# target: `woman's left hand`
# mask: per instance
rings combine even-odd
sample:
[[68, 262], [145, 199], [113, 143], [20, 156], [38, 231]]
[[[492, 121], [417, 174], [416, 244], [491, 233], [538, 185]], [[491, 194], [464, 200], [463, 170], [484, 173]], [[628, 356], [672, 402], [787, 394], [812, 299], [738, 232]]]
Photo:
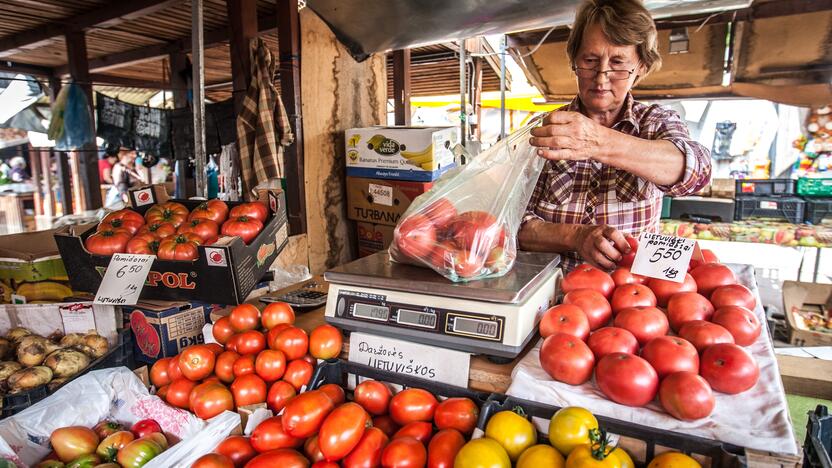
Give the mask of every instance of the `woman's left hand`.
[[555, 111], [545, 117], [542, 126], [532, 129], [531, 134], [530, 144], [540, 148], [537, 155], [552, 160], [585, 160], [597, 157], [603, 152], [604, 142], [609, 130], [593, 120], [577, 112]]

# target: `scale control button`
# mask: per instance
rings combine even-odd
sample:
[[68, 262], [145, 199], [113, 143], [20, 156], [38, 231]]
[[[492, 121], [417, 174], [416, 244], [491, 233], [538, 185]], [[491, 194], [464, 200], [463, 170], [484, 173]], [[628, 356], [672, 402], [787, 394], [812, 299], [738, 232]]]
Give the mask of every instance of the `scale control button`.
[[339, 317], [344, 315], [345, 307], [346, 307], [345, 303], [345, 299], [342, 297], [343, 298], [339, 298], [336, 309], [336, 313]]

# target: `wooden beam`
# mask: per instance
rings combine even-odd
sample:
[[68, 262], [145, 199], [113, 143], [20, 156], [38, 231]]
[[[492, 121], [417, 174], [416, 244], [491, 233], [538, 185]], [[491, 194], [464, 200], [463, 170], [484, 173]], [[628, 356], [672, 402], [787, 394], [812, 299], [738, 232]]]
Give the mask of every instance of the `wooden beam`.
[[[177, 52], [169, 55], [169, 73], [173, 96], [174, 108], [184, 108], [188, 107], [187, 91], [191, 84], [188, 79], [190, 66], [187, 56], [184, 52]], [[187, 183], [188, 177], [188, 154], [175, 154], [174, 187], [176, 198], [188, 198], [195, 195], [188, 187], [193, 185]]]
[[[41, 180], [42, 168], [41, 170], [40, 149], [33, 148], [30, 143], [28, 146], [29, 164], [30, 162], [32, 180], [34, 184], [34, 192], [33, 197], [35, 212], [35, 216], [39, 216], [43, 214], [43, 194]], [[46, 171], [50, 170], [47, 166]]]
[[410, 103], [411, 93], [411, 49], [402, 49], [393, 51], [393, 96], [395, 120], [395, 125], [410, 125], [411, 121], [411, 107]]
[[124, 77], [93, 73], [94, 74], [89, 74], [89, 81], [94, 84], [101, 84], [114, 85], [126, 87], [147, 89], [160, 90], [171, 90], [171, 84], [158, 81]]
[[124, 21], [134, 19], [163, 9], [180, 2], [176, 0], [131, 0], [125, 1], [112, 2], [105, 6], [96, 8], [88, 12], [60, 20], [59, 22], [49, 23], [0, 39], [0, 56], [9, 55], [19, 53], [26, 49], [36, 48], [42, 42], [66, 33], [68, 29], [81, 31], [94, 26], [108, 27]]
[[43, 215], [47, 217], [50, 221], [55, 212], [55, 201], [52, 186], [52, 169], [51, 165], [52, 161], [50, 148], [38, 148], [42, 171], [42, 181], [37, 181], [41, 188], [44, 194], [43, 203]]
[[74, 214], [72, 191], [71, 176], [67, 153], [63, 151], [55, 151], [54, 154], [57, 159], [57, 172], [59, 191], [59, 201], [61, 205], [61, 215]]
[[298, 0], [278, 0], [277, 5], [278, 40], [280, 59], [280, 74], [282, 99], [294, 136], [294, 141], [286, 150], [284, 154], [285, 169], [284, 174], [287, 185], [287, 212], [290, 235], [307, 233], [305, 164], [303, 138], [300, 62], [300, 23], [298, 9]]
[[54, 71], [52, 68], [41, 66], [10, 61], [0, 60], [0, 71], [25, 74], [43, 77], [48, 77], [53, 75]]
[[244, 90], [248, 89], [251, 79], [251, 58], [250, 45], [252, 40], [258, 36], [257, 11], [257, 0], [226, 0], [227, 9], [231, 32], [230, 45], [230, 57], [232, 73], [234, 108], [235, 114], [239, 114], [245, 97]]

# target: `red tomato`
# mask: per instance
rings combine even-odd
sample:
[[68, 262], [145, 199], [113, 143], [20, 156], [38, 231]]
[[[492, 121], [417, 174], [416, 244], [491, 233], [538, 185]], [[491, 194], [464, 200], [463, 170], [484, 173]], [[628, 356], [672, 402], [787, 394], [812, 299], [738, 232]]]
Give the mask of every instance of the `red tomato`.
[[457, 211], [453, 204], [448, 199], [443, 197], [434, 202], [422, 210], [420, 214], [424, 215], [431, 220], [437, 229], [443, 229], [448, 226], [452, 219], [457, 216]]
[[163, 386], [158, 388], [155, 395], [164, 401], [167, 401], [167, 390], [168, 392], [169, 385], [165, 385]]
[[283, 377], [283, 380], [291, 384], [299, 391], [303, 386], [308, 384], [312, 376], [314, 368], [309, 362], [303, 359], [298, 359], [289, 362]]
[[177, 234], [177, 235], [166, 238], [161, 241], [159, 245], [157, 255], [159, 259], [168, 260], [179, 260], [188, 261], [198, 259], [198, 248], [202, 243], [202, 239], [198, 236], [194, 234]]
[[320, 450], [320, 447], [318, 441], [318, 435], [314, 435], [306, 440], [304, 444], [304, 452], [309, 460], [316, 464], [319, 462], [326, 462], [323, 454]]
[[418, 440], [427, 446], [433, 434], [433, 426], [431, 423], [422, 421], [415, 421], [405, 425], [396, 432], [392, 438], [395, 439], [406, 437], [411, 437]]
[[392, 440], [384, 449], [382, 453], [382, 465], [386, 468], [413, 468], [424, 467], [427, 461], [427, 452], [424, 445], [416, 439], [409, 437], [404, 437], [398, 439]]
[[295, 388], [290, 384], [284, 381], [276, 381], [269, 389], [266, 401], [268, 406], [275, 414], [280, 412], [284, 408], [288, 401], [297, 395]]
[[319, 446], [327, 461], [338, 461], [345, 457], [357, 446], [363, 435], [370, 418], [364, 409], [353, 401], [335, 408], [324, 420], [318, 435]]
[[723, 393], [732, 394], [740, 393], [750, 389], [756, 384], [759, 376], [759, 368], [753, 357], [744, 349], [734, 344], [720, 343], [707, 347], [702, 354], [700, 365], [700, 374], [711, 386], [715, 390]]
[[630, 332], [625, 329], [616, 327], [604, 327], [592, 333], [589, 337], [587, 343], [594, 356], [596, 361], [600, 360], [603, 356], [613, 353], [622, 353], [637, 354], [639, 345], [636, 338]]
[[164, 222], [168, 222], [174, 225], [174, 227], [178, 227], [185, 222], [189, 213], [187, 208], [180, 203], [174, 202], [166, 202], [152, 206], [145, 214], [145, 219], [147, 224], [151, 224]]
[[127, 222], [137, 223], [141, 225], [145, 223], [144, 217], [140, 214], [130, 209], [123, 209], [111, 212], [102, 219], [102, 223], [106, 223], [115, 220], [121, 220]]
[[380, 466], [382, 452], [389, 439], [387, 435], [379, 429], [374, 427], [369, 427], [364, 432], [360, 440], [354, 449], [341, 461], [341, 465], [345, 468], [354, 468], [375, 467]]
[[664, 313], [660, 310], [654, 307], [642, 307], [638, 308], [630, 308], [620, 311], [614, 320], [614, 326], [626, 329], [634, 335], [640, 345], [644, 345], [653, 338], [666, 335], [669, 328], [668, 320]]
[[697, 283], [698, 292], [706, 297], [710, 297], [711, 293], [719, 287], [737, 283], [736, 277], [732, 270], [726, 266], [718, 263], [706, 263], [691, 271], [691, 275]]
[[213, 372], [216, 360], [214, 352], [206, 345], [193, 345], [185, 348], [179, 355], [179, 367], [184, 377], [194, 381], [198, 381], [207, 377]]
[[343, 339], [340, 330], [329, 324], [325, 324], [314, 328], [309, 336], [308, 343], [309, 352], [315, 359], [330, 359], [338, 357], [341, 352]]
[[229, 385], [233, 381], [235, 377], [233, 369], [234, 363], [241, 357], [236, 352], [230, 351], [225, 351], [218, 356], [217, 355], [214, 371], [219, 380]]
[[255, 365], [255, 372], [265, 381], [270, 383], [280, 379], [286, 371], [286, 359], [284, 354], [280, 351], [266, 349], [257, 354]]
[[491, 272], [506, 271], [515, 259], [516, 257], [516, 250], [510, 247], [504, 248], [499, 246], [492, 249], [491, 250], [486, 258], [485, 267], [491, 271]]
[[399, 425], [396, 424], [389, 415], [383, 415], [381, 416], [377, 416], [373, 418], [373, 426], [378, 428], [384, 432], [388, 437], [392, 437], [393, 434], [399, 429]]
[[644, 284], [648, 281], [648, 277], [631, 273], [628, 268], [617, 268], [611, 275], [614, 282], [615, 287], [619, 287], [626, 284]]
[[185, 409], [189, 409], [190, 401], [190, 393], [197, 384], [196, 382], [183, 378], [173, 380], [169, 385], [166, 396], [166, 400], [170, 405]]
[[191, 466], [191, 468], [234, 468], [234, 464], [230, 458], [224, 455], [215, 453], [211, 453], [204, 455], [195, 461]]
[[401, 253], [413, 259], [422, 259], [428, 257], [431, 253], [437, 241], [436, 229], [430, 218], [417, 214], [409, 216], [405, 219], [395, 228], [393, 241]]
[[213, 199], [202, 203], [192, 210], [189, 216], [188, 220], [201, 219], [207, 219], [212, 221], [219, 225], [227, 218], [229, 210], [227, 204], [221, 200]]
[[734, 339], [730, 332], [723, 327], [713, 323], [702, 320], [696, 320], [685, 323], [679, 330], [679, 336], [690, 342], [700, 354], [708, 347], [714, 344], [721, 343], [727, 343], [734, 344]]
[[590, 289], [573, 290], [566, 294], [563, 299], [563, 304], [572, 304], [578, 306], [585, 314], [591, 330], [595, 330], [607, 324], [612, 316], [612, 310], [610, 305], [606, 298], [597, 291]]
[[231, 390], [234, 396], [234, 400], [237, 407], [250, 405], [260, 403], [264, 403], [266, 400], [267, 387], [265, 382], [258, 376], [254, 374], [248, 374], [236, 378], [231, 385]]
[[290, 326], [280, 332], [275, 339], [274, 343], [277, 349], [283, 352], [289, 361], [299, 359], [305, 355], [309, 347], [309, 342], [307, 334], [303, 329], [294, 326]]
[[251, 354], [256, 354], [265, 349], [266, 343], [265, 335], [257, 330], [250, 330], [239, 334], [236, 345], [236, 352], [242, 355]]
[[233, 308], [229, 316], [231, 329], [238, 333], [256, 329], [260, 323], [260, 311], [253, 304], [244, 303]]
[[307, 362], [314, 367], [317, 366], [318, 360], [313, 357], [309, 354], [305, 354], [302, 358], [299, 359], [303, 360]]
[[657, 305], [661, 307], [666, 307], [671, 297], [675, 294], [682, 292], [697, 292], [697, 285], [693, 278], [690, 274], [686, 273], [684, 281], [681, 283], [654, 278], [650, 278], [646, 284], [651, 289], [655, 295]]
[[762, 327], [760, 322], [752, 311], [740, 306], [729, 305], [720, 308], [715, 311], [711, 320], [714, 323], [722, 326], [730, 332], [733, 337], [736, 344], [742, 346], [749, 346], [755, 342], [760, 334]]
[[428, 448], [428, 455], [427, 466], [431, 468], [453, 468], [456, 455], [465, 444], [465, 440], [464, 436], [454, 429], [444, 429], [437, 432], [430, 441]]
[[158, 388], [169, 384], [172, 380], [168, 372], [169, 362], [171, 358], [163, 358], [156, 361], [151, 368], [149, 377], [152, 384]]
[[621, 267], [629, 268], [632, 264], [636, 253], [638, 249], [638, 239], [628, 235], [624, 237], [631, 249], [629, 253], [623, 255], [617, 264]]
[[505, 241], [505, 230], [495, 217], [489, 213], [481, 211], [468, 211], [460, 214], [452, 220], [449, 226], [449, 236], [461, 249], [474, 252], [483, 256], [496, 246], [503, 246]]
[[740, 284], [735, 284], [718, 287], [711, 295], [710, 299], [715, 309], [731, 305], [744, 307], [753, 311], [756, 306], [756, 299], [751, 291], [746, 287]]
[[289, 449], [277, 449], [260, 454], [249, 461], [244, 468], [309, 468], [309, 462], [300, 453], [295, 450]]
[[396, 423], [400, 425], [404, 425], [410, 422], [419, 421], [431, 421], [438, 405], [437, 399], [429, 392], [425, 390], [416, 388], [408, 388], [394, 395], [389, 404], [389, 414]]
[[260, 453], [282, 448], [293, 448], [301, 446], [303, 442], [302, 438], [297, 438], [291, 435], [286, 432], [282, 422], [283, 416], [279, 415], [267, 419], [261, 422], [254, 430], [251, 435], [250, 443], [255, 450]]
[[236, 359], [232, 365], [232, 370], [234, 377], [240, 377], [244, 375], [249, 375], [255, 373], [256, 355], [252, 354], [246, 354], [248, 355], [241, 356]]
[[561, 292], [568, 293], [574, 290], [583, 289], [593, 289], [599, 291], [607, 300], [611, 297], [615, 284], [609, 274], [589, 264], [581, 264], [565, 276], [561, 284]]
[[291, 306], [284, 302], [272, 302], [267, 305], [262, 312], [261, 320], [263, 328], [269, 330], [280, 324], [285, 324], [292, 325], [295, 320], [295, 315]]
[[647, 286], [638, 284], [627, 284], [615, 289], [610, 302], [613, 314], [616, 315], [622, 310], [634, 307], [655, 307], [657, 302], [655, 295]]
[[283, 416], [283, 426], [287, 433], [295, 437], [301, 438], [305, 438], [317, 433], [322, 425], [324, 420], [334, 408], [334, 404], [327, 394], [319, 390], [314, 390], [302, 393], [288, 401], [285, 406]]
[[162, 431], [161, 427], [155, 420], [151, 419], [143, 419], [138, 421], [131, 426], [130, 431], [137, 439], [147, 436], [153, 433], [161, 433]]
[[198, 417], [202, 419], [209, 419], [227, 410], [234, 411], [234, 399], [232, 393], [222, 384], [209, 382], [200, 384], [195, 387], [191, 393], [189, 400], [189, 406], [191, 411]]
[[217, 237], [219, 233], [219, 227], [217, 223], [209, 219], [195, 218], [183, 224], [177, 228], [177, 234], [188, 234], [186, 233], [194, 234], [200, 237], [204, 243]]
[[271, 349], [277, 349], [277, 337], [281, 332], [287, 328], [291, 327], [292, 325], [284, 323], [281, 323], [269, 329], [267, 335], [266, 334], [267, 346]]
[[85, 239], [85, 247], [91, 253], [99, 255], [111, 255], [115, 253], [125, 253], [127, 245], [132, 235], [127, 230], [105, 230], [94, 233]]
[[261, 202], [251, 202], [238, 205], [232, 208], [229, 213], [230, 218], [244, 216], [256, 219], [263, 223], [265, 223], [268, 217], [268, 209], [265, 203]]
[[585, 341], [589, 335], [590, 331], [590, 326], [586, 315], [580, 307], [572, 304], [560, 304], [549, 309], [544, 313], [539, 326], [540, 333], [543, 338], [559, 333], [566, 333]]
[[211, 342], [213, 343], [206, 343], [205, 346], [209, 348], [214, 354], [215, 356], [219, 356], [225, 350], [223, 346], [217, 343]]
[[355, 387], [354, 394], [354, 401], [359, 404], [372, 415], [381, 415], [387, 413], [389, 403], [393, 395], [387, 385], [381, 382], [372, 380], [366, 380]]
[[466, 435], [471, 434], [476, 426], [479, 416], [479, 409], [475, 403], [469, 398], [448, 398], [437, 405], [434, 417], [434, 422], [439, 430], [450, 428], [455, 429]]
[[264, 227], [262, 222], [256, 219], [245, 216], [234, 217], [232, 216], [221, 225], [221, 234], [225, 236], [236, 236], [241, 238], [245, 244], [249, 244], [254, 240]]
[[126, 246], [126, 252], [130, 254], [155, 255], [157, 253], [160, 242], [154, 235], [148, 233], [144, 234], [138, 234], [129, 240]]
[[703, 296], [695, 292], [682, 292], [673, 295], [667, 305], [667, 315], [670, 327], [678, 333], [680, 329], [685, 323], [696, 320], [710, 320], [713, 313], [714, 309], [710, 302]]
[[173, 381], [184, 377], [181, 370], [179, 366], [178, 355], [175, 356], [169, 359], [168, 364], [168, 375], [171, 381]]
[[485, 261], [485, 256], [480, 252], [469, 250], [462, 250], [456, 249], [451, 254], [451, 261], [455, 273], [462, 278], [472, 278], [481, 274]]
[[599, 361], [595, 372], [597, 386], [606, 396], [617, 403], [629, 406], [643, 406], [652, 401], [657, 392], [659, 383], [657, 374], [647, 361], [635, 355], [623, 353], [614, 353], [606, 356]]
[[144, 225], [136, 234], [144, 234], [148, 233], [154, 235], [158, 239], [163, 239], [172, 236], [176, 234], [176, 227], [172, 224], [168, 222], [159, 222], [161, 223], [156, 223]]
[[654, 369], [660, 379], [671, 374], [684, 371], [698, 373], [699, 365], [699, 356], [695, 347], [690, 343], [682, 338], [667, 336], [662, 336], [651, 339], [644, 347], [641, 352], [641, 357], [647, 361]]
[[234, 464], [236, 468], [241, 468], [250, 460], [258, 454], [251, 445], [248, 438], [237, 435], [233, 435], [228, 437], [216, 447], [215, 451], [230, 458]]
[[124, 427], [120, 424], [110, 420], [101, 421], [93, 427], [93, 430], [96, 434], [102, 441], [109, 436], [118, 432], [126, 432]]
[[539, 353], [541, 366], [553, 379], [572, 385], [579, 385], [587, 381], [591, 377], [594, 364], [594, 357], [592, 352], [586, 344], [578, 338], [564, 333], [558, 333], [545, 339]]
[[318, 389], [328, 395], [333, 402], [336, 407], [344, 403], [346, 399], [345, 391], [339, 385], [335, 384], [326, 384], [319, 387]]
[[715, 405], [715, 400], [710, 386], [705, 379], [693, 372], [678, 372], [669, 375], [662, 380], [659, 389], [659, 399], [662, 406], [667, 412], [677, 419], [689, 421], [705, 418], [711, 414]]
[[692, 270], [703, 264], [708, 263], [719, 263], [719, 260], [715, 254], [711, 250], [707, 249], [702, 249], [701, 252], [703, 256], [703, 261], [692, 259], [689, 266], [689, 270]]

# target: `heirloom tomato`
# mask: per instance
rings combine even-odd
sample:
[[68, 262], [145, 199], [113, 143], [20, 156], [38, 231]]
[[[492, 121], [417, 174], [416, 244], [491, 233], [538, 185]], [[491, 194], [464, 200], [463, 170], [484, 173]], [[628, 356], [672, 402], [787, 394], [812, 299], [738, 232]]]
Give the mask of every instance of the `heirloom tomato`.
[[384, 468], [417, 468], [424, 467], [427, 460], [427, 452], [424, 445], [417, 440], [411, 437], [405, 437], [391, 440], [382, 451], [381, 463]]
[[273, 344], [277, 347], [275, 348], [283, 352], [289, 361], [299, 359], [305, 355], [309, 348], [309, 341], [307, 333], [301, 328], [291, 326], [282, 330], [277, 336]]
[[645, 345], [641, 351], [641, 357], [647, 361], [654, 368], [660, 380], [670, 374], [684, 371], [698, 373], [699, 365], [699, 356], [695, 347], [685, 339], [679, 337], [661, 336], [652, 339]]
[[255, 362], [255, 371], [265, 382], [270, 383], [280, 379], [285, 372], [286, 366], [286, 358], [283, 352], [276, 350], [265, 349], [257, 354]]
[[392, 439], [396, 439], [404, 437], [411, 437], [418, 440], [427, 446], [433, 434], [433, 426], [431, 423], [422, 421], [414, 421], [403, 426], [393, 435]]
[[511, 468], [512, 464], [507, 452], [501, 444], [494, 440], [489, 438], [481, 438], [467, 442], [459, 451], [455, 459], [454, 468], [479, 468], [483, 467], [496, 468]]
[[115, 218], [109, 219], [105, 218], [97, 227], [97, 231], [112, 230], [116, 230], [123, 229], [128, 231], [132, 235], [136, 234], [145, 224], [143, 219], [140, 220], [128, 218]]
[[209, 219], [196, 218], [186, 222], [179, 226], [177, 230], [177, 234], [188, 234], [186, 233], [194, 234], [201, 238], [203, 242], [206, 242], [217, 237], [219, 233], [219, 227], [216, 222]]
[[254, 374], [248, 374], [236, 378], [231, 385], [231, 390], [233, 394], [235, 405], [238, 407], [266, 402], [267, 387], [266, 383], [258, 376]]
[[720, 287], [737, 283], [737, 279], [733, 271], [728, 267], [722, 264], [716, 263], [706, 263], [689, 272], [696, 282], [699, 293], [706, 297], [710, 297], [711, 293]]
[[389, 408], [389, 413], [392, 418], [397, 424], [402, 425], [415, 421], [431, 421], [438, 405], [437, 399], [429, 392], [423, 389], [415, 388], [408, 388], [394, 395], [390, 401]]
[[85, 247], [91, 253], [101, 255], [111, 255], [115, 253], [122, 253], [126, 252], [127, 244], [131, 238], [131, 234], [126, 230], [106, 230], [99, 231], [89, 236], [85, 241]]
[[709, 300], [696, 292], [680, 292], [672, 296], [667, 305], [667, 315], [670, 327], [672, 329], [678, 333], [681, 328], [685, 323], [696, 320], [709, 320], [714, 312], [714, 308]]
[[223, 223], [221, 229], [221, 234], [225, 236], [236, 236], [241, 238], [245, 244], [249, 244], [254, 240], [263, 228], [263, 223], [257, 219], [244, 216], [240, 216], [238, 217], [232, 217]]
[[609, 302], [598, 290], [587, 289], [572, 290], [563, 297], [563, 304], [572, 304], [578, 306], [585, 314], [591, 330], [595, 330], [607, 324], [612, 316], [612, 310]]
[[458, 431], [454, 429], [441, 429], [430, 440], [428, 447], [428, 456], [427, 465], [432, 468], [453, 468], [454, 464], [454, 460], [457, 454], [465, 444], [465, 437]]
[[593, 289], [601, 293], [605, 298], [609, 299], [612, 295], [615, 284], [612, 278], [609, 274], [589, 264], [582, 264], [577, 267], [566, 275], [561, 284], [561, 290], [565, 293], [580, 289]]
[[207, 219], [213, 221], [218, 225], [224, 222], [228, 216], [229, 209], [226, 203], [221, 200], [214, 199], [203, 202], [193, 209], [189, 216], [188, 220], [201, 219]]
[[729, 331], [733, 337], [736, 344], [742, 346], [748, 346], [754, 343], [761, 332], [762, 327], [760, 322], [752, 311], [742, 306], [728, 305], [717, 309], [714, 313], [711, 319], [712, 322], [722, 326]]
[[114, 220], [119, 220], [127, 222], [135, 223], [144, 224], [145, 221], [141, 214], [137, 212], [130, 209], [122, 209], [120, 210], [114, 211], [108, 214], [102, 219], [102, 223], [110, 222]]
[[637, 340], [633, 334], [623, 328], [613, 327], [604, 327], [592, 333], [588, 338], [587, 343], [594, 356], [596, 361], [601, 359], [605, 355], [617, 352], [633, 354], [637, 353], [639, 345]]
[[229, 218], [241, 217], [243, 216], [257, 220], [264, 224], [268, 216], [268, 209], [265, 203], [261, 202], [250, 202], [238, 205], [232, 208], [229, 213]]
[[197, 417], [207, 420], [225, 411], [234, 411], [234, 397], [227, 387], [219, 383], [207, 382], [196, 386], [191, 393], [189, 400], [189, 405], [190, 409]]
[[669, 375], [662, 379], [659, 390], [659, 399], [662, 406], [667, 412], [677, 419], [690, 421], [699, 419], [709, 416], [715, 407], [715, 400], [710, 386], [704, 378], [693, 372], [678, 372]]
[[679, 330], [679, 336], [688, 341], [701, 353], [709, 346], [719, 343], [727, 343], [734, 344], [734, 339], [730, 332], [720, 325], [703, 320], [694, 320], [684, 324]]
[[77, 458], [83, 455], [94, 453], [99, 445], [99, 437], [92, 429], [82, 426], [70, 426], [57, 429], [52, 432], [49, 439], [50, 443], [58, 458], [63, 462], [68, 463]]
[[234, 463], [230, 458], [224, 455], [216, 453], [209, 453], [198, 458], [191, 466], [191, 468], [234, 468]]
[[258, 308], [251, 304], [244, 303], [233, 308], [229, 317], [231, 327], [235, 332], [240, 333], [257, 328], [260, 322], [260, 312]]
[[160, 259], [167, 260], [184, 260], [186, 261], [198, 259], [198, 248], [202, 243], [202, 239], [198, 236], [194, 234], [177, 234], [177, 235], [166, 238], [161, 241], [158, 248], [157, 255]]
[[387, 385], [381, 382], [373, 380], [365, 380], [356, 386], [354, 392], [354, 401], [359, 404], [372, 415], [382, 415], [387, 413], [389, 403], [392, 397], [392, 393]]
[[158, 223], [154, 223], [145, 225], [139, 230], [137, 234], [150, 234], [155, 236], [159, 239], [163, 239], [172, 236], [176, 234], [176, 228], [171, 223], [167, 222], [162, 222]]
[[327, 461], [338, 461], [348, 455], [359, 443], [370, 420], [369, 415], [360, 405], [350, 402], [337, 407], [327, 415], [320, 428], [318, 436], [318, 442], [320, 449]]
[[314, 369], [313, 365], [303, 358], [290, 361], [287, 365], [286, 372], [284, 373], [283, 380], [291, 384], [299, 391], [303, 386], [308, 384], [312, 376]]
[[359, 468], [380, 466], [382, 452], [389, 439], [387, 435], [379, 429], [374, 427], [368, 427], [364, 432], [360, 440], [353, 450], [341, 461], [341, 465], [345, 468]]
[[457, 430], [466, 435], [470, 435], [476, 426], [479, 416], [479, 408], [470, 398], [456, 397], [454, 398], [448, 398], [438, 404], [434, 416], [434, 422], [438, 429], [443, 429], [452, 428]]
[[343, 340], [340, 330], [329, 324], [324, 324], [313, 329], [308, 338], [308, 351], [315, 359], [330, 359], [335, 358], [341, 354]]
[[258, 424], [251, 435], [250, 443], [255, 450], [261, 453], [282, 448], [293, 448], [301, 446], [304, 441], [300, 438], [295, 437], [286, 432], [282, 422], [285, 415], [279, 415], [267, 419]]
[[285, 324], [292, 325], [295, 320], [295, 315], [291, 306], [284, 302], [271, 302], [263, 309], [261, 317], [262, 326], [266, 329], [269, 330], [280, 324]]
[[133, 254], [154, 255], [157, 253], [160, 242], [153, 234], [146, 233], [144, 234], [138, 234], [129, 240], [126, 246], [126, 253]]
[[634, 335], [640, 345], [643, 345], [653, 338], [666, 335], [669, 328], [667, 317], [662, 311], [654, 307], [634, 307], [621, 310], [614, 319], [614, 326], [626, 329]]
[[117, 453], [120, 450], [135, 439], [135, 437], [131, 432], [123, 430], [113, 433], [102, 439], [96, 449], [95, 453], [103, 459], [107, 461], [114, 461]]
[[413, 259], [426, 259], [433, 251], [434, 247], [437, 242], [437, 235], [435, 226], [429, 218], [422, 215], [416, 214], [407, 217], [395, 228], [393, 241], [402, 254]]
[[715, 309], [725, 306], [731, 305], [744, 307], [752, 311], [756, 308], [756, 299], [751, 291], [746, 287], [740, 284], [734, 284], [720, 287], [714, 290], [710, 297], [710, 301]]
[[244, 468], [309, 468], [309, 463], [304, 456], [295, 450], [291, 449], [276, 449], [258, 455], [249, 461]]
[[182, 204], [175, 202], [164, 202], [166, 203], [157, 204], [151, 207], [145, 214], [145, 219], [148, 224], [167, 222], [171, 223], [174, 227], [178, 227], [186, 221], [189, 213], [187, 208]]
[[179, 367], [184, 377], [194, 381], [202, 380], [212, 374], [216, 360], [216, 356], [210, 347], [206, 345], [193, 345], [185, 348], [179, 355]]
[[533, 445], [537, 442], [537, 433], [535, 427], [523, 414], [510, 410], [504, 410], [496, 413], [489, 419], [485, 429], [485, 436], [497, 442], [506, 452], [512, 461], [516, 461], [524, 450]]
[[613, 315], [617, 315], [622, 310], [634, 307], [655, 307], [657, 303], [656, 297], [651, 289], [644, 285], [638, 284], [628, 284], [619, 287], [614, 290], [610, 303]]
[[323, 423], [324, 420], [334, 408], [334, 404], [327, 394], [319, 390], [314, 390], [302, 393], [295, 397], [290, 399], [285, 405], [283, 415], [283, 426], [287, 433], [295, 437], [301, 438], [305, 438], [317, 433]]
[[700, 362], [700, 375], [705, 378], [713, 389], [722, 393], [735, 394], [743, 392], [753, 387], [757, 382], [759, 375], [759, 367], [751, 354], [741, 347], [734, 344], [721, 343], [710, 346], [703, 351]]
[[593, 354], [589, 347], [581, 339], [565, 333], [557, 333], [545, 339], [539, 351], [540, 366], [554, 379], [572, 385], [579, 385], [590, 379], [595, 361]]
[[686, 272], [684, 281], [680, 283], [672, 281], [655, 278], [650, 278], [646, 284], [652, 291], [655, 295], [657, 305], [661, 307], [666, 307], [672, 296], [678, 293], [687, 292], [697, 292], [697, 285], [692, 276]]
[[248, 438], [238, 435], [233, 435], [228, 437], [215, 448], [215, 452], [226, 456], [230, 458], [234, 464], [236, 468], [242, 468], [246, 463], [257, 455]]
[[457, 215], [457, 211], [453, 204], [445, 197], [439, 199], [421, 211], [421, 214], [429, 218], [438, 229], [444, 229]]
[[128, 444], [118, 452], [116, 460], [123, 468], [138, 468], [143, 466], [161, 453], [163, 449], [158, 443], [151, 439], [147, 438], [138, 438]]
[[659, 379], [656, 372], [647, 361], [640, 357], [631, 354], [621, 353], [613, 353], [602, 358], [598, 363], [595, 373], [597, 385], [604, 395], [618, 403], [630, 406], [643, 406], [652, 401], [658, 390]]
[[539, 329], [541, 336], [545, 338], [558, 333], [565, 333], [576, 337], [585, 342], [590, 332], [590, 325], [586, 315], [581, 308], [573, 304], [561, 304], [550, 308], [544, 313], [539, 325]]
[[108, 420], [101, 421], [93, 427], [93, 430], [99, 438], [103, 440], [105, 438], [117, 432], [124, 430], [123, 426], [115, 421]]
[[276, 414], [280, 412], [286, 405], [289, 401], [297, 395], [297, 392], [293, 386], [287, 382], [280, 380], [272, 384], [268, 392], [266, 402], [269, 408]]
[[611, 274], [615, 287], [619, 287], [626, 284], [645, 284], [648, 280], [648, 278], [644, 276], [631, 273], [631, 271], [627, 268], [618, 268]]
[[598, 421], [592, 413], [584, 408], [580, 407], [564, 407], [557, 411], [550, 420], [548, 431], [548, 438], [552, 446], [556, 448], [563, 456], [568, 456], [575, 447], [590, 443], [590, 431], [598, 428]]

